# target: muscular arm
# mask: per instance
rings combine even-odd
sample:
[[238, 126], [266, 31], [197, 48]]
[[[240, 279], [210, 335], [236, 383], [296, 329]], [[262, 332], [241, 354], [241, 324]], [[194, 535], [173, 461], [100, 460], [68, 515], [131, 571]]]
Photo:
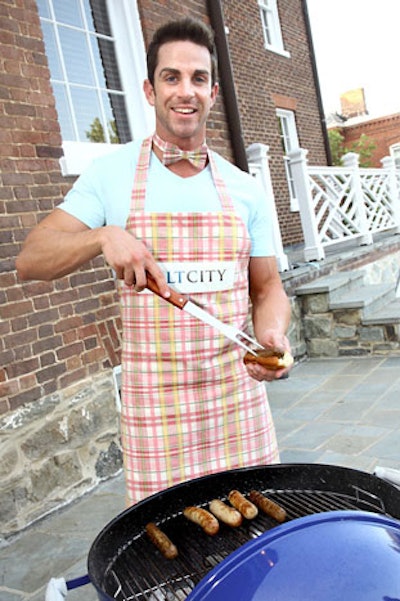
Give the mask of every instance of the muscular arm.
[[[283, 287], [274, 257], [253, 257], [250, 259], [249, 274], [250, 297], [252, 302], [252, 315], [254, 330], [257, 340], [264, 346], [290, 351], [290, 346], [286, 334], [290, 322], [291, 312], [289, 300]], [[265, 379], [270, 380], [281, 377], [285, 370], [274, 372], [267, 370], [259, 365], [252, 365], [248, 367], [249, 374], [258, 379]]]
[[146, 286], [146, 272], [151, 273], [163, 294], [168, 297], [167, 288], [164, 275], [146, 246], [125, 230], [116, 226], [107, 226], [91, 229], [79, 220], [60, 209], [56, 209], [41, 222], [28, 234], [21, 251], [16, 260], [16, 266], [18, 274], [21, 280], [50, 280], [58, 278], [70, 273], [88, 261], [102, 253], [106, 261], [115, 271], [118, 278], [123, 279], [127, 285], [134, 285], [138, 292]]

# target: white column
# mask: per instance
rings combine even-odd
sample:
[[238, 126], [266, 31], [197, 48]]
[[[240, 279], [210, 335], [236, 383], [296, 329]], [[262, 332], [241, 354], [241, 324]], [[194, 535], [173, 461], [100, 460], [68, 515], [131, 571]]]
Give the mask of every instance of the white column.
[[372, 234], [369, 230], [369, 228], [362, 188], [359, 167], [359, 156], [357, 153], [349, 152], [342, 157], [343, 166], [347, 169], [353, 171], [353, 181], [352, 188], [354, 191], [354, 198], [357, 208], [357, 213], [359, 230], [362, 236], [360, 240], [360, 245], [367, 245], [372, 244], [373, 240]]
[[396, 174], [396, 167], [394, 158], [389, 156], [385, 156], [381, 161], [383, 169], [388, 172], [388, 186], [391, 204], [393, 212], [393, 217], [396, 224], [396, 233], [400, 233], [400, 186], [397, 179]]
[[288, 260], [284, 252], [275, 201], [270, 173], [269, 164], [268, 146], [260, 143], [253, 143], [246, 150], [250, 173], [256, 177], [261, 183], [266, 193], [266, 200], [270, 207], [273, 224], [273, 243], [279, 271], [282, 272], [289, 269]]
[[314, 210], [307, 165], [307, 158], [308, 150], [298, 148], [288, 153], [290, 161], [291, 170], [299, 206], [300, 216], [305, 244], [304, 255], [306, 261], [317, 260], [325, 259], [325, 254], [323, 246], [321, 243], [318, 231], [318, 226]]

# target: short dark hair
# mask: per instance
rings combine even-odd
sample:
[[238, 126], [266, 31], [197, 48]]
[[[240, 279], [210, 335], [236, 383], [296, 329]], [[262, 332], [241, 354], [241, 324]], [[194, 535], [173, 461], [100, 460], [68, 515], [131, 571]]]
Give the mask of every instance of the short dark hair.
[[169, 42], [180, 41], [188, 41], [205, 47], [209, 50], [211, 59], [211, 81], [213, 86], [217, 79], [217, 58], [213, 31], [202, 21], [188, 17], [176, 21], [172, 21], [165, 24], [156, 31], [148, 48], [147, 55], [147, 75], [150, 82], [154, 87], [154, 75], [158, 62], [158, 53], [160, 46]]

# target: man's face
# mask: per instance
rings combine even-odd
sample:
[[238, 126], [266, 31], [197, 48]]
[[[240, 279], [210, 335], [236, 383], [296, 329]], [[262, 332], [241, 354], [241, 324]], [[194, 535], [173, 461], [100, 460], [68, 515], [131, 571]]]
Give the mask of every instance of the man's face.
[[206, 47], [195, 44], [189, 41], [178, 41], [167, 43], [161, 46], [158, 53], [158, 62], [154, 75], [154, 87], [147, 79], [144, 84], [144, 92], [149, 103], [155, 108], [156, 118], [156, 130], [159, 136], [166, 141], [177, 144], [184, 149], [191, 149], [201, 144], [205, 138], [206, 122], [210, 109], [214, 105], [218, 90], [217, 82], [212, 87], [211, 78], [211, 60], [209, 52]]

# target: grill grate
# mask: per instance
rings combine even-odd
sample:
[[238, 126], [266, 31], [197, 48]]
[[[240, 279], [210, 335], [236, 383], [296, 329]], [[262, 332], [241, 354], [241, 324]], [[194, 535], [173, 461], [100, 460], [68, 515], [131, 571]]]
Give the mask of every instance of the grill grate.
[[[172, 561], [164, 559], [148, 539], [144, 531], [124, 545], [110, 562], [104, 578], [104, 587], [110, 597], [118, 601], [144, 600], [151, 601], [177, 601], [185, 599], [206, 574], [230, 554], [247, 542], [277, 525], [273, 519], [260, 514], [253, 521], [245, 521], [240, 528], [231, 528], [221, 524], [220, 531], [214, 538], [204, 534], [201, 529], [189, 522], [180, 513], [161, 520], [159, 525], [178, 547], [179, 553], [178, 557]], [[283, 490], [259, 489], [286, 510], [289, 520], [317, 513], [338, 510], [360, 510], [385, 513], [385, 508], [382, 500], [373, 494], [353, 485], [353, 494], [346, 494], [329, 491], [301, 490]]]

